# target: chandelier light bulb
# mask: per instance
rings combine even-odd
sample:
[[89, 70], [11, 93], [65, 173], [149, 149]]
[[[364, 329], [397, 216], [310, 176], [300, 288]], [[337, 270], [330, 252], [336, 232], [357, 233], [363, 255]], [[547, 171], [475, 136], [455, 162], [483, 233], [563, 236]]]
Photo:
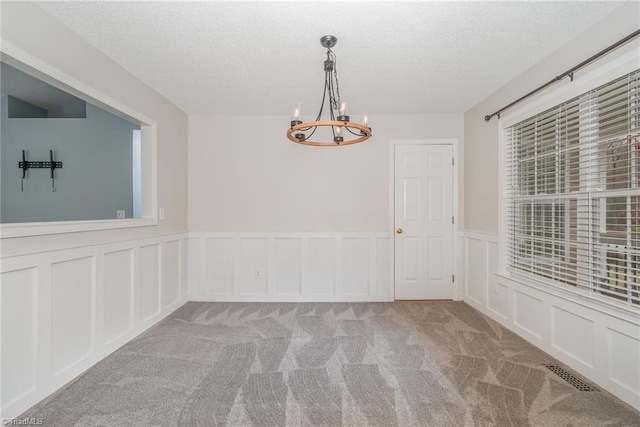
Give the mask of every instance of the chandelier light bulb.
[[342, 135], [342, 127], [338, 126], [335, 126], [333, 127], [334, 131], [334, 139], [333, 137], [334, 142], [336, 145], [340, 145], [344, 140], [343, 136]]
[[349, 122], [350, 119], [348, 115], [346, 115], [346, 102], [340, 102], [338, 110], [339, 116], [338, 114], [337, 120], [340, 121], [345, 122]]
[[302, 106], [301, 104], [297, 104], [294, 108], [293, 113], [293, 119], [296, 120], [301, 120], [302, 111], [301, 113]]
[[290, 121], [292, 127], [301, 123], [302, 123], [302, 104], [298, 103], [293, 107], [292, 114], [292, 118], [291, 123]]

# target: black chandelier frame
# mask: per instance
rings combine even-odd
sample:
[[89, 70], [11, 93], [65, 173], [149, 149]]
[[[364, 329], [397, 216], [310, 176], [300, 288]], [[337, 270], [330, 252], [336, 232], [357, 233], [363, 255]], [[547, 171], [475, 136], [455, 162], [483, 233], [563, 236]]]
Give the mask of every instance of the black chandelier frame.
[[[331, 49], [338, 42], [335, 36], [327, 35], [320, 39], [321, 45], [327, 49], [327, 58], [324, 62], [325, 81], [322, 100], [318, 114], [314, 121], [303, 122], [299, 117], [294, 117], [287, 132], [287, 136], [291, 141], [305, 145], [320, 146], [326, 146], [349, 145], [365, 141], [372, 136], [372, 129], [366, 124], [351, 122], [349, 117], [346, 113], [344, 105], [341, 101], [339, 83], [336, 64], [336, 55]], [[330, 127], [333, 141], [316, 141], [311, 139], [314, 134], [319, 127]], [[329, 120], [321, 120], [327, 100], [328, 102]], [[356, 136], [345, 139], [347, 133]], [[343, 128], [346, 132], [342, 132]]]

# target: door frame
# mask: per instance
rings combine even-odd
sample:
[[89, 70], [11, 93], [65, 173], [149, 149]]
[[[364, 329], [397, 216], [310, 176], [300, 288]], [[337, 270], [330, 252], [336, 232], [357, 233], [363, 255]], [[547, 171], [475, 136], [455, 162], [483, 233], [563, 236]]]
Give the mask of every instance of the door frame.
[[460, 284], [461, 280], [459, 272], [459, 226], [460, 222], [459, 209], [459, 153], [458, 149], [459, 143], [459, 139], [395, 139], [390, 141], [389, 147], [390, 151], [390, 160], [389, 213], [390, 223], [389, 227], [390, 245], [390, 291], [391, 301], [395, 300], [395, 188], [395, 147], [401, 145], [450, 145], [452, 148], [452, 154], [454, 161], [452, 173], [453, 190], [452, 199], [452, 210], [455, 220], [453, 231], [453, 255], [452, 263], [454, 278], [454, 301], [461, 301], [461, 288]]

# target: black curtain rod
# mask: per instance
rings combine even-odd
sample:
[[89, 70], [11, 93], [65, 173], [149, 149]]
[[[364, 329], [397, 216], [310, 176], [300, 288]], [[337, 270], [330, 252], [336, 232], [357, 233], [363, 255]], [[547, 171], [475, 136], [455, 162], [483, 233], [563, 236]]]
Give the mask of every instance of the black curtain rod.
[[493, 113], [484, 117], [484, 121], [490, 121], [492, 117], [496, 116], [499, 118], [501, 112], [526, 99], [549, 86], [562, 80], [563, 78], [568, 77], [573, 81], [573, 73], [613, 50], [617, 48], [640, 35], [640, 29], [639, 29], [613, 44], [592, 56], [586, 60], [575, 66], [558, 76], [509, 104]]

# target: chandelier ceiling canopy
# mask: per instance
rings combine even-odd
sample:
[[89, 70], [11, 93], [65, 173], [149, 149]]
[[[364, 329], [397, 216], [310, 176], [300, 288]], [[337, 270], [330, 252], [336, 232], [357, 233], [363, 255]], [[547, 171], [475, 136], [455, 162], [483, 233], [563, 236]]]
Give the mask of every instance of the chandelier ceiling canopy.
[[[366, 140], [372, 136], [372, 131], [367, 122], [367, 115], [363, 119], [363, 124], [351, 122], [347, 112], [346, 103], [341, 100], [336, 64], [336, 55], [331, 49], [338, 42], [335, 36], [327, 35], [320, 39], [321, 45], [327, 49], [327, 58], [324, 62], [325, 79], [322, 100], [319, 111], [315, 120], [303, 122], [302, 117], [302, 104], [297, 104], [293, 109], [290, 127], [287, 131], [287, 136], [291, 141], [305, 145], [322, 146], [334, 146], [355, 144]], [[330, 130], [329, 137], [325, 140], [312, 138], [319, 128], [326, 128]], [[321, 120], [324, 109], [328, 101], [328, 120]]]

